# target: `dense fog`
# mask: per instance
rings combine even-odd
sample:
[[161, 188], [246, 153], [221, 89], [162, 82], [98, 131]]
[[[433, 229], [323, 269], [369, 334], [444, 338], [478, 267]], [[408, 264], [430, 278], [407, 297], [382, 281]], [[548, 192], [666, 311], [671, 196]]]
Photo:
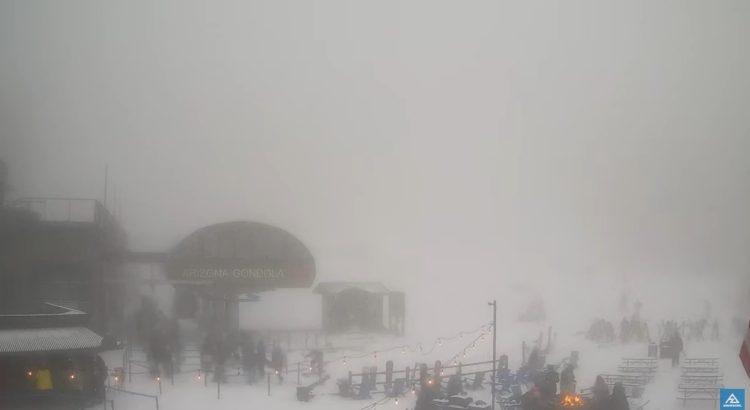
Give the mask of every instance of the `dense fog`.
[[[655, 327], [660, 320], [718, 319], [728, 346], [740, 347], [750, 313], [750, 52], [750, 3], [742, 1], [415, 2], [281, 1], [138, 1], [118, 2], [74, 1], [0, 1], [0, 157], [8, 166], [9, 199], [38, 196], [104, 199], [107, 168], [107, 205], [126, 231], [128, 250], [165, 253], [196, 229], [222, 221], [251, 220], [278, 226], [303, 241], [315, 259], [316, 281], [376, 281], [406, 294], [405, 340], [417, 342], [480, 326], [491, 320], [490, 299], [498, 300], [498, 331], [510, 346], [551, 325], [562, 339], [584, 333], [596, 317], [618, 323], [636, 311]], [[320, 328], [320, 296], [302, 288], [259, 292], [260, 301], [240, 304], [241, 328]], [[519, 328], [519, 318], [536, 302], [544, 306], [544, 318], [529, 328]], [[170, 285], [142, 289], [169, 312], [173, 295]], [[148, 267], [132, 264], [122, 268], [128, 278], [148, 274]]]

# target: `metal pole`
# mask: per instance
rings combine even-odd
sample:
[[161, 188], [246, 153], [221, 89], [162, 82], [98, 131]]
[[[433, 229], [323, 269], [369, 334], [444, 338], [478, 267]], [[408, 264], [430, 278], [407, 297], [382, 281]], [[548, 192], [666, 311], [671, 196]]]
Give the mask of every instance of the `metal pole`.
[[267, 375], [268, 396], [272, 395], [271, 394], [271, 375], [269, 372]]
[[221, 382], [220, 378], [217, 377], [217, 399], [220, 399], [220, 390]]
[[159, 410], [159, 401], [158, 396], [155, 396], [154, 398], [155, 400], [156, 410]]
[[491, 302], [487, 304], [493, 307], [493, 323], [492, 327], [493, 333], [492, 356], [492, 360], [491, 395], [491, 409], [495, 410], [496, 393], [496, 340], [497, 308], [497, 304], [495, 299]]

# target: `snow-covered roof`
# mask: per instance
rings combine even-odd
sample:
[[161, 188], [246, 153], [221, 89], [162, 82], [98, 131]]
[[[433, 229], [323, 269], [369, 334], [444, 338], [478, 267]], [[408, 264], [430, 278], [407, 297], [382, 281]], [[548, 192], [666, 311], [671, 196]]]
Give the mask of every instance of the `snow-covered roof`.
[[358, 289], [375, 294], [387, 294], [391, 291], [382, 284], [378, 282], [320, 282], [313, 291], [322, 294], [336, 294], [351, 288]]
[[62, 327], [58, 328], [52, 328], [8, 329], [0, 330], [0, 353], [41, 352], [97, 348], [101, 346], [102, 341], [102, 337], [90, 330], [84, 327]]

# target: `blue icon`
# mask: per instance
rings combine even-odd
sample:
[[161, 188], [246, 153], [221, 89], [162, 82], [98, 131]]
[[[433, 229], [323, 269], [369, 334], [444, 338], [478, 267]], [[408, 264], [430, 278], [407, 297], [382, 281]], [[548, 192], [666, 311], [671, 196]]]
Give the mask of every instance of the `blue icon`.
[[745, 389], [726, 389], [722, 388], [720, 391], [720, 409], [745, 410]]

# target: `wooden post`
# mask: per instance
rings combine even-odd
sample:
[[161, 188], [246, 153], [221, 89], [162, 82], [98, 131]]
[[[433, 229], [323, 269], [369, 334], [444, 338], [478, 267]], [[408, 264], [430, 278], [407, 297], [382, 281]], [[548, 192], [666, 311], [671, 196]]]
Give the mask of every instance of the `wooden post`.
[[377, 366], [373, 366], [369, 368], [370, 372], [370, 385], [372, 390], [376, 390], [377, 378]]

